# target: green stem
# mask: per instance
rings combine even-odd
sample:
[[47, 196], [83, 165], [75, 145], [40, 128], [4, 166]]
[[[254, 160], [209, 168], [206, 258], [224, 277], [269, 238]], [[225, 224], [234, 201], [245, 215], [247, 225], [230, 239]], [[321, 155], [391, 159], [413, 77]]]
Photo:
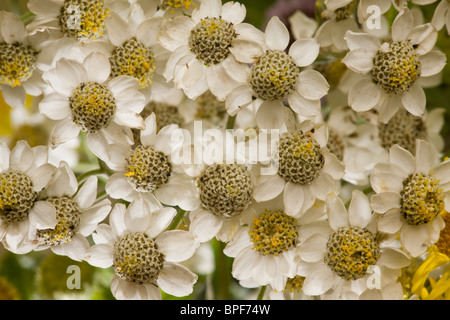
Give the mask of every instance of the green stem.
[[263, 299], [267, 286], [262, 286], [260, 289], [260, 291], [257, 297], [257, 300], [263, 300]]
[[96, 175], [105, 173], [103, 169], [101, 168], [97, 169], [91, 170], [80, 175], [77, 179], [79, 183], [86, 179], [90, 176], [92, 175]]
[[177, 229], [180, 223], [184, 217], [184, 216], [186, 212], [185, 210], [179, 209], [177, 214], [168, 229], [169, 230], [173, 230]]
[[215, 261], [216, 268], [213, 277], [214, 290], [215, 294], [215, 299], [220, 300], [230, 300], [231, 298], [230, 290], [231, 276], [231, 268], [232, 260], [224, 254], [223, 250], [225, 249], [226, 243], [214, 239], [213, 246], [214, 247]]
[[34, 14], [31, 12], [27, 12], [20, 16], [21, 21], [25, 24], [27, 24], [29, 20], [31, 20], [34, 16], [35, 18], [35, 14]]
[[226, 125], [226, 129], [233, 129], [235, 124], [236, 116], [228, 116], [228, 119]]

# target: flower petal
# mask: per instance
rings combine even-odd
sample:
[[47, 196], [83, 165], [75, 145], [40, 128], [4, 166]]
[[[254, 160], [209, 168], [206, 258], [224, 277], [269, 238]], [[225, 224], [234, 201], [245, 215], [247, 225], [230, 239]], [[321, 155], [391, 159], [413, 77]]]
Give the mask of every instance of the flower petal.
[[55, 148], [61, 144], [76, 138], [79, 134], [80, 130], [79, 126], [73, 122], [71, 118], [66, 118], [68, 119], [61, 120], [56, 123], [52, 129], [50, 141], [50, 147]]
[[281, 20], [277, 16], [273, 16], [269, 21], [267, 25], [265, 30], [266, 42], [267, 45], [270, 50], [276, 50], [283, 51], [287, 47], [289, 43], [290, 35], [288, 30]]
[[336, 232], [340, 227], [344, 227], [349, 225], [349, 217], [347, 211], [343, 202], [339, 196], [330, 196], [327, 200], [328, 215], [328, 219], [331, 227]]
[[446, 63], [447, 59], [446, 55], [442, 52], [437, 50], [432, 50], [426, 54], [419, 57], [418, 59], [421, 65], [421, 72], [420, 77], [426, 77], [438, 74], [444, 67]]
[[155, 240], [159, 251], [164, 254], [166, 261], [176, 262], [180, 262], [188, 259], [192, 257], [199, 245], [199, 243], [195, 241], [195, 237], [191, 232], [182, 230], [171, 230], [163, 233], [158, 236]]
[[164, 266], [159, 275], [157, 282], [159, 286], [162, 290], [168, 294], [179, 297], [183, 296], [187, 296], [193, 292], [193, 287], [197, 280], [198, 276], [192, 272], [186, 267], [182, 265], [176, 263], [166, 262]]
[[362, 191], [358, 190], [353, 190], [351, 201], [349, 205], [348, 212], [350, 225], [359, 227], [364, 228], [368, 225], [372, 217], [372, 212], [369, 201], [367, 197]]
[[93, 52], [86, 57], [83, 62], [83, 65], [87, 72], [88, 80], [99, 83], [103, 83], [107, 80], [109, 76], [111, 71], [111, 67], [109, 59], [103, 54], [97, 52]]
[[284, 189], [286, 183], [284, 179], [277, 174], [272, 175], [262, 175], [259, 180], [253, 194], [254, 199], [258, 202], [267, 201], [273, 199], [280, 194]]
[[308, 117], [315, 117], [319, 115], [321, 111], [321, 103], [319, 99], [313, 100], [307, 99], [297, 92], [293, 92], [288, 98], [289, 107], [290, 106], [294, 112], [301, 116]]
[[342, 60], [342, 64], [343, 63], [351, 70], [357, 73], [364, 74], [368, 74], [373, 67], [373, 60], [374, 56], [368, 51], [362, 48], [350, 51], [346, 55]]
[[402, 226], [404, 221], [401, 215], [400, 210], [400, 209], [395, 208], [387, 211], [378, 219], [378, 231], [390, 234], [394, 234], [400, 230]]
[[305, 70], [300, 73], [298, 80], [297, 89], [300, 94], [307, 99], [312, 100], [316, 100], [320, 99], [326, 95], [328, 91], [330, 86], [322, 74], [315, 70]]
[[90, 176], [84, 183], [79, 190], [74, 198], [75, 201], [81, 209], [90, 207], [95, 201], [97, 197], [97, 186], [98, 178], [95, 176]]
[[421, 86], [416, 82], [409, 90], [403, 93], [401, 101], [406, 110], [412, 114], [416, 116], [422, 116], [425, 110], [426, 106], [426, 96], [424, 91]]
[[250, 86], [245, 84], [238, 87], [229, 94], [225, 102], [225, 106], [227, 111], [229, 115], [234, 116], [241, 109], [249, 105], [253, 100], [253, 91]]
[[50, 93], [52, 94], [45, 95], [39, 104], [39, 111], [43, 114], [49, 118], [53, 120], [62, 120], [71, 117], [71, 111], [68, 97], [62, 95], [58, 93]]
[[405, 41], [409, 35], [413, 27], [414, 19], [411, 11], [407, 8], [401, 10], [395, 19], [392, 25], [392, 39], [394, 42], [398, 42]]
[[381, 93], [380, 89], [370, 80], [362, 80], [359, 84], [355, 85], [349, 93], [348, 98], [348, 102], [352, 109], [358, 112], [362, 112], [367, 111], [371, 109], [378, 103], [380, 99]]
[[315, 61], [318, 56], [320, 50], [320, 46], [317, 41], [313, 38], [304, 38], [296, 40], [290, 47], [289, 50], [289, 54], [294, 60], [297, 66], [301, 67], [305, 67], [311, 65]]
[[303, 205], [304, 201], [304, 194], [303, 190], [304, 188], [302, 185], [290, 182], [287, 182], [284, 191], [283, 195], [283, 199], [285, 210], [284, 208], [285, 213], [291, 216], [295, 217], [299, 215]]
[[88, 249], [86, 253], [84, 260], [93, 266], [101, 268], [110, 268], [113, 264], [113, 246], [108, 244], [96, 244]]
[[370, 200], [371, 206], [371, 207], [375, 212], [380, 213], [384, 213], [393, 208], [400, 208], [401, 206], [401, 195], [395, 192], [382, 192], [377, 194], [372, 195]]
[[138, 197], [131, 202], [128, 207], [125, 213], [124, 220], [125, 218], [125, 223], [128, 229], [133, 232], [144, 232], [148, 229], [150, 221], [149, 216], [150, 212], [150, 208], [146, 201], [140, 197]]
[[52, 228], [52, 229], [56, 226], [57, 222], [56, 215], [56, 210], [53, 205], [46, 201], [38, 201], [34, 203], [29, 215], [30, 223], [33, 226], [37, 229], [43, 229]]

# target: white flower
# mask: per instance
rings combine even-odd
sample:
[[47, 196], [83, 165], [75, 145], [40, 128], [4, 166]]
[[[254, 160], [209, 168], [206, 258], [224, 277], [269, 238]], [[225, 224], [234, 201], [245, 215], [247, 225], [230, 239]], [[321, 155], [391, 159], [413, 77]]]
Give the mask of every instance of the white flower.
[[43, 146], [39, 146], [32, 148], [24, 141], [19, 141], [14, 148], [10, 151], [5, 143], [0, 144], [0, 238], [6, 248], [12, 252], [21, 254], [31, 251], [34, 247], [29, 238], [30, 231], [38, 229], [53, 228], [56, 223], [56, 213], [54, 207], [44, 201], [38, 200], [38, 193], [48, 184], [55, 172], [56, 168], [47, 162], [48, 148]]
[[449, 161], [440, 162], [439, 153], [431, 144], [423, 140], [417, 140], [415, 158], [411, 153], [397, 145], [392, 146], [389, 153], [389, 162], [377, 164], [374, 168], [370, 181], [373, 189], [377, 194], [371, 197], [371, 204], [374, 211], [383, 214], [378, 223], [379, 231], [394, 236], [399, 236], [403, 249], [414, 258], [425, 252], [427, 248], [438, 240], [440, 232], [445, 224], [440, 214], [443, 210], [448, 211], [448, 193], [449, 189], [448, 180], [450, 176], [449, 167]]
[[302, 290], [303, 284], [305, 278], [297, 275], [287, 280], [285, 288], [281, 291], [270, 288], [266, 289], [266, 293], [265, 296], [270, 300], [312, 300], [315, 298], [305, 295]]
[[162, 85], [166, 85], [166, 81], [162, 76], [170, 52], [161, 47], [158, 41], [157, 36], [164, 20], [162, 16], [156, 16], [152, 15], [148, 18], [149, 12], [145, 12], [138, 1], [131, 4], [125, 18], [118, 13], [112, 11], [106, 22], [106, 32], [109, 40], [114, 46], [109, 58], [111, 65], [111, 76], [114, 77], [122, 75], [126, 75], [138, 79], [140, 88], [147, 98], [150, 97], [154, 82], [158, 82]]
[[304, 121], [301, 125], [299, 131], [289, 131], [281, 133], [277, 153], [277, 173], [261, 175], [257, 183], [254, 193], [254, 199], [259, 202], [272, 199], [283, 193], [285, 212], [289, 215], [296, 217], [303, 215], [307, 209], [313, 205], [316, 199], [325, 200], [329, 193], [338, 193], [338, 181], [344, 174], [344, 166], [327, 148], [328, 137], [326, 125], [322, 124], [314, 125], [308, 121]]
[[329, 134], [327, 146], [330, 151], [337, 156], [337, 158], [343, 162], [345, 166], [345, 173], [342, 179], [354, 185], [363, 186], [368, 186], [370, 173], [374, 165], [388, 157], [374, 136], [376, 135], [376, 127], [371, 123], [365, 122], [357, 118], [355, 111], [347, 106], [342, 107], [334, 107], [327, 118], [328, 134]]
[[234, 163], [216, 163], [205, 167], [197, 179], [198, 195], [200, 204], [199, 207], [189, 213], [189, 219], [190, 221], [189, 230], [195, 234], [197, 240], [201, 242], [205, 242], [210, 240], [214, 237], [221, 241], [228, 242], [231, 238], [238, 230], [241, 224], [241, 217], [252, 203], [252, 196], [254, 188], [254, 182], [250, 171], [247, 166]]
[[323, 202], [317, 202], [301, 218], [295, 218], [287, 214], [284, 209], [282, 196], [263, 203], [254, 203], [244, 215], [241, 227], [224, 249], [226, 255], [234, 258], [232, 270], [232, 275], [244, 286], [260, 286], [269, 285], [276, 290], [284, 290], [288, 279], [296, 276], [299, 251], [302, 246], [306, 233], [299, 232], [302, 227], [312, 228], [325, 213], [325, 206]]
[[321, 18], [325, 20], [316, 31], [315, 38], [319, 43], [321, 48], [335, 52], [340, 52], [348, 49], [347, 45], [343, 37], [348, 29], [355, 32], [359, 30], [355, 17], [356, 1], [351, 0], [352, 1], [326, 1], [326, 6], [321, 13]]
[[34, 46], [33, 43], [25, 29], [24, 25], [20, 19], [12, 13], [4, 11], [0, 11], [0, 23], [1, 27], [0, 36], [0, 90], [6, 103], [12, 107], [23, 107], [25, 104], [26, 94], [36, 96], [40, 95], [44, 84], [41, 78], [42, 74], [36, 67], [36, 62], [38, 58], [39, 52]]
[[185, 16], [178, 16], [168, 20], [163, 26], [159, 35], [159, 40], [162, 46], [172, 52], [165, 69], [164, 76], [169, 81], [173, 81], [178, 89], [183, 89], [188, 98], [195, 99], [209, 89], [222, 102], [238, 84], [247, 80], [248, 65], [237, 61], [233, 49], [234, 43], [244, 41], [241, 29], [257, 29], [248, 24], [242, 23], [246, 14], [245, 6], [235, 2], [227, 2], [222, 6], [221, 0], [203, 0], [200, 6], [193, 11], [191, 17]]
[[157, 130], [155, 115], [153, 112], [146, 120], [146, 129], [140, 132], [140, 145], [128, 146], [112, 145], [107, 151], [112, 157], [105, 163], [116, 172], [110, 176], [105, 187], [108, 194], [113, 198], [131, 201], [138, 196], [145, 198], [155, 208], [160, 207], [161, 203], [171, 206], [178, 206], [184, 210], [189, 211], [199, 207], [198, 198], [195, 186], [191, 178], [185, 175], [183, 169], [178, 163], [174, 163], [172, 157], [178, 154], [184, 145], [184, 140], [178, 141], [174, 138], [175, 132], [182, 132], [177, 125], [170, 125]]
[[194, 284], [197, 280], [197, 276], [179, 263], [192, 257], [199, 245], [190, 232], [182, 230], [166, 230], [176, 213], [175, 208], [163, 208], [153, 212], [144, 199], [136, 198], [127, 208], [122, 204], [116, 204], [110, 215], [110, 224], [100, 224], [93, 236], [95, 243], [88, 251], [85, 260], [93, 266], [104, 268], [113, 267], [115, 272], [111, 285], [112, 294], [118, 299], [147, 299], [156, 300], [161, 299], [161, 290], [175, 296], [186, 296], [192, 292]]
[[160, 9], [164, 11], [164, 17], [170, 18], [181, 15], [185, 15], [190, 16], [193, 10], [199, 7], [201, 0], [157, 0], [160, 4]]
[[98, 224], [108, 215], [111, 209], [111, 202], [107, 198], [97, 202], [97, 176], [91, 176], [79, 186], [75, 175], [65, 162], [61, 162], [59, 167], [52, 180], [40, 194], [39, 198], [51, 205], [56, 212], [56, 218], [57, 222], [54, 228], [43, 229], [34, 231], [34, 242], [37, 243], [35, 250], [44, 250], [49, 248], [56, 254], [67, 256], [76, 261], [81, 261], [84, 257], [89, 245], [87, 238], [96, 228]]
[[398, 110], [396, 114], [386, 123], [378, 123], [375, 141], [381, 145], [387, 152], [393, 144], [397, 144], [411, 153], [415, 155], [416, 144], [416, 140], [419, 139], [425, 140], [432, 144], [435, 149], [440, 152], [444, 149], [444, 142], [443, 137], [439, 134], [444, 124], [444, 117], [445, 109], [441, 108], [436, 108], [429, 110], [425, 110], [424, 114], [420, 117], [412, 115], [402, 108]]
[[244, 42], [235, 43], [230, 49], [235, 55], [238, 61], [248, 63], [253, 63], [250, 70], [248, 79], [229, 94], [226, 100], [226, 107], [229, 114], [234, 115], [242, 108], [247, 106], [254, 101], [261, 105], [257, 114], [257, 118], [262, 117], [258, 113], [268, 114], [267, 109], [272, 110], [272, 117], [280, 117], [276, 109], [286, 98], [289, 107], [299, 115], [311, 117], [319, 115], [321, 111], [321, 104], [320, 99], [328, 93], [329, 85], [326, 80], [318, 71], [310, 69], [300, 70], [304, 68], [310, 66], [318, 56], [320, 47], [316, 40], [312, 38], [304, 38], [296, 40], [289, 48], [286, 54], [285, 49], [289, 46], [290, 36], [289, 31], [276, 15], [268, 23], [264, 33], [252, 35], [254, 39], [259, 40], [259, 44], [254, 46], [257, 50], [253, 51], [248, 49], [248, 43]]
[[406, 7], [397, 16], [392, 25], [392, 41], [381, 43], [379, 39], [372, 35], [347, 31], [345, 38], [350, 50], [342, 61], [350, 70], [365, 75], [364, 79], [351, 89], [348, 96], [348, 103], [356, 111], [360, 112], [369, 110], [380, 104], [380, 118], [382, 122], [387, 122], [401, 106], [416, 116], [423, 115], [426, 103], [426, 97], [419, 80], [435, 75], [443, 69], [446, 61], [446, 55], [437, 50], [433, 50], [437, 37], [437, 32], [431, 24], [426, 24], [413, 27], [413, 15]]
[[105, 149], [109, 143], [133, 144], [131, 128], [144, 128], [144, 121], [139, 114], [143, 110], [145, 97], [142, 93], [138, 92], [138, 81], [128, 76], [121, 76], [110, 79], [110, 64], [108, 59], [104, 54], [94, 52], [86, 56], [82, 63], [76, 61], [63, 58], [57, 61], [55, 68], [44, 73], [43, 78], [51, 87], [53, 91], [46, 94], [39, 105], [40, 112], [56, 122], [51, 135], [51, 146], [55, 147], [60, 144], [78, 137], [80, 131], [87, 132], [87, 142], [90, 150], [100, 158], [105, 155]]
[[[306, 238], [300, 247], [299, 252], [301, 258], [298, 274], [306, 278], [303, 284], [303, 292], [308, 295], [315, 296], [320, 296], [324, 299], [338, 299], [344, 297], [357, 297], [369, 287], [374, 286], [383, 287], [387, 284], [397, 280], [400, 269], [408, 265], [410, 261], [407, 255], [397, 248], [383, 245], [377, 238], [377, 230], [374, 223], [376, 215], [372, 214], [368, 198], [360, 190], [354, 190], [348, 209], [344, 205], [341, 199], [337, 196], [331, 196], [327, 200], [327, 206], [328, 220], [316, 225], [312, 228], [304, 230], [300, 228], [299, 233], [307, 233]], [[377, 278], [372, 282], [372, 276]]]
[[106, 0], [29, 0], [28, 7], [31, 12], [36, 15], [34, 20], [27, 28], [34, 34], [41, 34], [42, 42], [47, 41], [54, 41], [66, 37], [78, 42], [84, 42], [100, 38], [103, 34], [105, 26], [105, 21], [108, 16], [110, 11], [107, 5], [114, 1]]
[[435, 10], [431, 23], [437, 30], [441, 30], [444, 26], [445, 25], [447, 30], [447, 34], [449, 34], [450, 36], [450, 2], [445, 0], [442, 0], [438, 5]]

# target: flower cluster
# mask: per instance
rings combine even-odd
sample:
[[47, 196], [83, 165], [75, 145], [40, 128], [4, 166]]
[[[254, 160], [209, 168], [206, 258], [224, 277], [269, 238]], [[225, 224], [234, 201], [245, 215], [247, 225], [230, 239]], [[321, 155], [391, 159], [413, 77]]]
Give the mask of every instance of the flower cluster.
[[[316, 18], [299, 11], [289, 16], [289, 25], [274, 14], [261, 29], [247, 22], [247, 7], [239, 2], [214, 0], [28, 0], [27, 20], [7, 11], [0, 11], [0, 94], [16, 116], [19, 135], [10, 135], [0, 143], [0, 239], [5, 249], [18, 256], [45, 250], [111, 273], [109, 289], [115, 299], [163, 299], [168, 296], [193, 297], [200, 281], [207, 292], [212, 284], [225, 287], [212, 290], [214, 298], [231, 297], [232, 281], [246, 293], [237, 297], [267, 299], [441, 299], [450, 298], [450, 215], [450, 160], [444, 157], [444, 140], [441, 133], [445, 108], [428, 108], [426, 88], [440, 86], [447, 57], [437, 46], [438, 37], [449, 37], [450, 1], [424, 0], [400, 1], [340, 0], [315, 1]], [[431, 3], [434, 10], [428, 23], [420, 8]], [[211, 282], [209, 275], [218, 272], [224, 283]], [[203, 267], [215, 261], [224, 265]], [[212, 260], [205, 252], [217, 255]], [[231, 291], [219, 297], [219, 291]]]

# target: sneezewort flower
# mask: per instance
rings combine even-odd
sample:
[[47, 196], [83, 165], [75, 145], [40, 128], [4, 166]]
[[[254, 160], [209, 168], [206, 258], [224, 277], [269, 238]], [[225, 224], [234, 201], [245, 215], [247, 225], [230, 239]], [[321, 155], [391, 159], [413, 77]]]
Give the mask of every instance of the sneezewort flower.
[[320, 115], [321, 105], [320, 99], [328, 93], [329, 85], [324, 77], [317, 70], [307, 69], [318, 57], [320, 46], [314, 38], [302, 38], [295, 41], [286, 52], [290, 39], [290, 35], [288, 30], [278, 17], [273, 17], [268, 23], [264, 33], [260, 32], [252, 35], [258, 42], [254, 50], [248, 50], [248, 44], [244, 42], [236, 43], [231, 49], [239, 62], [252, 63], [248, 78], [233, 90], [226, 99], [226, 107], [229, 114], [234, 116], [240, 109], [253, 104], [258, 104], [257, 117], [265, 120], [269, 117], [278, 117], [284, 113], [280, 111], [283, 103], [286, 99], [289, 106], [299, 116], [312, 117]]
[[269, 285], [276, 290], [284, 290], [289, 278], [294, 278], [297, 273], [299, 255], [305, 238], [308, 233], [301, 233], [301, 228], [313, 228], [325, 214], [325, 202], [317, 201], [302, 217], [294, 218], [286, 213], [281, 195], [273, 200], [260, 203], [253, 203], [243, 216], [241, 226], [228, 243], [224, 250], [226, 255], [234, 258], [232, 271], [232, 275], [245, 287], [253, 287]]
[[276, 160], [278, 164], [275, 172], [261, 175], [257, 181], [253, 197], [258, 202], [270, 200], [283, 193], [285, 212], [289, 215], [296, 217], [303, 215], [307, 209], [313, 205], [316, 199], [324, 201], [329, 193], [338, 193], [339, 188], [337, 182], [344, 174], [344, 165], [328, 150], [327, 145], [328, 140], [327, 129], [324, 124], [314, 124], [306, 120], [300, 125], [300, 130], [281, 133], [279, 145], [277, 151], [278, 155]]
[[32, 148], [24, 140], [17, 142], [15, 147], [11, 150], [7, 147], [5, 143], [0, 144], [0, 238], [6, 249], [12, 252], [20, 254], [26, 253], [34, 249], [35, 246], [29, 237], [31, 231], [38, 229], [53, 228], [56, 223], [56, 210], [49, 204], [38, 199], [38, 193], [44, 189], [50, 181], [55, 173], [56, 168], [47, 162], [48, 156], [48, 148], [44, 146], [39, 146]]
[[65, 162], [61, 162], [56, 172], [54, 177], [43, 191], [39, 195], [39, 199], [51, 205], [56, 212], [56, 226], [35, 231], [33, 238], [33, 242], [37, 244], [35, 250], [43, 250], [50, 249], [53, 253], [67, 256], [76, 261], [80, 261], [84, 258], [85, 252], [89, 247], [89, 243], [87, 237], [95, 230], [97, 226], [109, 213], [111, 209], [111, 203], [109, 199], [104, 199], [97, 202], [97, 190], [98, 178], [95, 176], [91, 176], [79, 186], [75, 175], [70, 167]]
[[376, 193], [371, 199], [371, 204], [374, 211], [382, 214], [378, 222], [380, 232], [399, 237], [403, 249], [414, 258], [421, 255], [438, 240], [440, 231], [445, 226], [441, 215], [444, 210], [448, 212], [448, 194], [449, 160], [440, 161], [438, 152], [431, 144], [423, 140], [417, 140], [415, 156], [397, 145], [392, 146], [389, 152], [389, 162], [376, 164], [370, 179], [372, 187]]
[[[409, 256], [397, 248], [383, 244], [378, 236], [378, 231], [374, 222], [377, 216], [371, 210], [368, 197], [358, 190], [354, 190], [347, 209], [339, 196], [331, 195], [327, 200], [327, 211], [328, 219], [321, 225], [317, 225], [315, 229], [306, 231], [308, 235], [299, 250], [300, 257], [299, 270], [298, 274], [305, 277], [303, 285], [303, 292], [308, 295], [320, 296], [324, 299], [342, 299], [359, 297], [368, 287], [377, 286], [379, 290], [386, 285], [397, 281], [398, 271], [410, 263]], [[371, 275], [378, 277], [372, 284], [370, 279]]]
[[115, 274], [111, 283], [111, 289], [114, 296], [121, 300], [128, 299], [161, 300], [161, 290], [175, 296], [185, 296], [193, 292], [193, 286], [197, 280], [197, 275], [192, 272], [180, 263], [193, 256], [199, 245], [189, 231], [179, 230], [165, 231], [176, 214], [176, 210], [172, 208], [163, 208], [156, 210], [152, 210], [146, 201], [141, 198], [136, 198], [127, 208], [122, 204], [116, 204], [111, 212], [109, 224], [100, 224], [93, 236], [95, 244], [87, 252], [85, 259], [91, 265], [102, 268], [113, 267]]
[[247, 76], [247, 65], [239, 62], [232, 50], [235, 42], [244, 41], [241, 29], [257, 29], [243, 22], [246, 15], [246, 10], [245, 6], [236, 2], [228, 2], [223, 5], [220, 0], [204, 0], [192, 13], [192, 17], [184, 16], [177, 16], [164, 23], [158, 38], [162, 46], [172, 52], [166, 65], [164, 76], [169, 81], [173, 81], [177, 88], [182, 89], [189, 98], [194, 99], [209, 90], [221, 101], [225, 100], [228, 94], [241, 82], [245, 81]]
[[424, 113], [426, 102], [426, 97], [419, 80], [435, 75], [443, 69], [447, 58], [442, 52], [433, 49], [437, 38], [437, 31], [430, 23], [413, 27], [413, 15], [409, 9], [405, 8], [400, 11], [392, 25], [392, 41], [382, 43], [379, 39], [372, 35], [347, 31], [345, 38], [350, 50], [342, 61], [348, 68], [357, 73], [364, 75], [364, 79], [352, 87], [348, 96], [348, 103], [356, 111], [360, 112], [369, 110], [380, 104], [379, 114], [382, 122], [387, 122], [401, 106], [414, 115], [419, 116]]
[[67, 141], [77, 138], [81, 130], [87, 133], [87, 143], [91, 151], [101, 158], [105, 158], [105, 150], [109, 143], [116, 143], [128, 145], [133, 143], [131, 128], [144, 128], [144, 121], [139, 114], [143, 110], [145, 97], [142, 93], [138, 92], [139, 85], [138, 80], [127, 76], [118, 76], [110, 79], [110, 63], [107, 57], [101, 53], [94, 52], [86, 56], [82, 63], [77, 61], [63, 58], [58, 61], [55, 67], [44, 73], [43, 78], [51, 88], [46, 93], [39, 105], [40, 112], [56, 122], [52, 130], [50, 145], [55, 147]]
[[146, 129], [140, 132], [140, 143], [133, 145], [124, 145], [112, 144], [105, 152], [111, 156], [105, 163], [115, 172], [109, 177], [105, 187], [108, 194], [113, 198], [131, 201], [137, 197], [141, 197], [147, 200], [154, 208], [161, 207], [161, 203], [171, 206], [178, 206], [184, 210], [189, 211], [198, 207], [199, 202], [196, 189], [192, 179], [184, 174], [182, 166], [174, 162], [172, 156], [177, 154], [184, 146], [184, 142], [173, 141], [173, 136], [180, 128], [175, 124], [169, 125], [158, 130], [154, 112], [145, 119]]
[[0, 33], [0, 90], [6, 103], [12, 107], [25, 107], [26, 95], [38, 96], [42, 93], [42, 88], [44, 83], [41, 78], [42, 74], [36, 67], [36, 63], [39, 55], [39, 50], [35, 48], [34, 43], [26, 30], [22, 21], [12, 13], [4, 11], [0, 11], [0, 24], [2, 27]]

